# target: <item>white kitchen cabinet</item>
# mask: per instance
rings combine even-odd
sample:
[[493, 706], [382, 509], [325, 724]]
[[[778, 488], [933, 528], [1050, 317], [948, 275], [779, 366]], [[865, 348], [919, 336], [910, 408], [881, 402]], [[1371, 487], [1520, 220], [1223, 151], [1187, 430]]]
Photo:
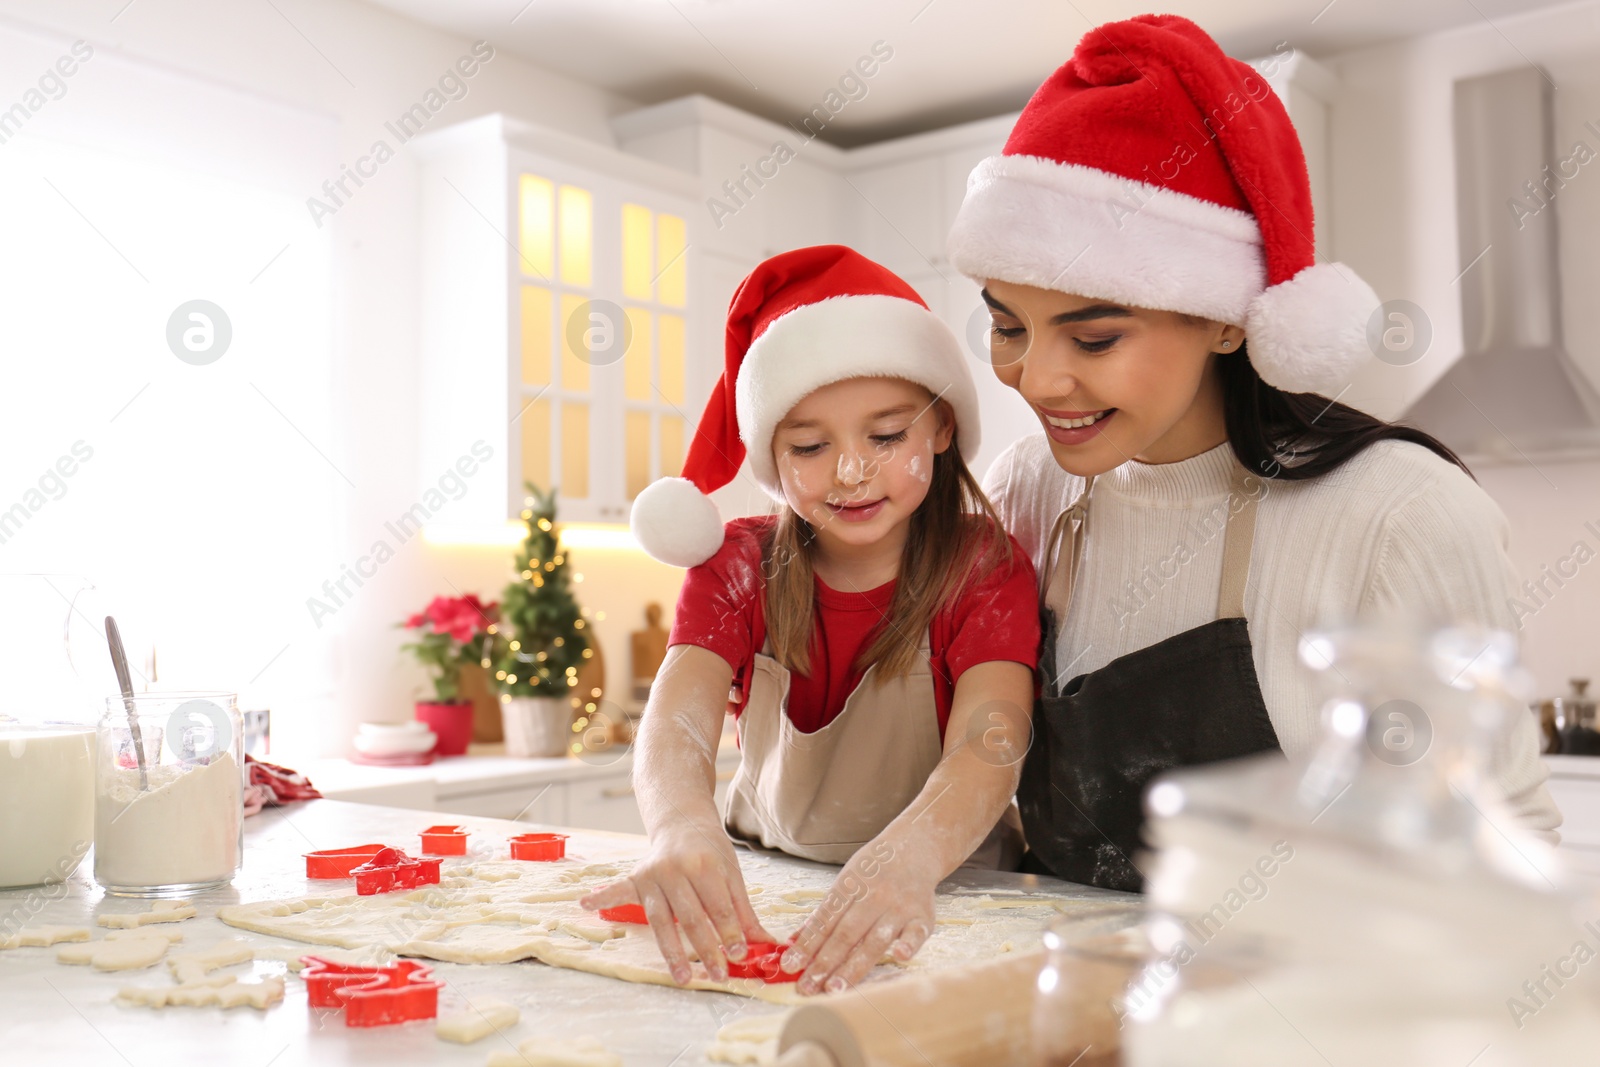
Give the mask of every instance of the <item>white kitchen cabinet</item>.
[[588, 141], [492, 115], [416, 138], [413, 144], [421, 157], [423, 397], [421, 447], [424, 515], [432, 511], [426, 491], [454, 469], [474, 490], [451, 504], [451, 522], [500, 522], [523, 509], [523, 480], [560, 490], [561, 518], [570, 521], [625, 522], [632, 496], [659, 476], [679, 473], [700, 400], [689, 393], [699, 355], [691, 278], [699, 223], [698, 185], [680, 172]]

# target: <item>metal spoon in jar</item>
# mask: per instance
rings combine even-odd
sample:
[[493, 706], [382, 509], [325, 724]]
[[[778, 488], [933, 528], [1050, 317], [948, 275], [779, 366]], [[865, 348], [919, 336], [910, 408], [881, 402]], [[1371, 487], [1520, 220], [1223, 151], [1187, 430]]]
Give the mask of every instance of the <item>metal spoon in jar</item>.
[[129, 721], [132, 740], [138, 764], [141, 791], [147, 791], [149, 787], [146, 760], [142, 743], [142, 735], [134, 704], [134, 693], [129, 669], [122, 640], [114, 617], [106, 616], [105, 627], [111, 656]]

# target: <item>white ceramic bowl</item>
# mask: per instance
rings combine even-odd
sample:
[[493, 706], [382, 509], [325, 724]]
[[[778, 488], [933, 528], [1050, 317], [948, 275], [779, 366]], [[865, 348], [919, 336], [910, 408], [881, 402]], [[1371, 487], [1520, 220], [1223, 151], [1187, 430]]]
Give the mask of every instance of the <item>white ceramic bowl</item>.
[[391, 733], [359, 733], [353, 740], [353, 745], [360, 754], [372, 757], [382, 757], [425, 753], [433, 749], [437, 742], [437, 734], [425, 728], [419, 731], [407, 731]]

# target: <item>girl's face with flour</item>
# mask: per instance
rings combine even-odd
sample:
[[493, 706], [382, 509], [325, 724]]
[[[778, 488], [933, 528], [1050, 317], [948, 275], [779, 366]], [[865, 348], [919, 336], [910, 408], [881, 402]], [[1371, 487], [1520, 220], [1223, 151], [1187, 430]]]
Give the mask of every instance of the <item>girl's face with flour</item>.
[[952, 446], [954, 424], [950, 409], [922, 386], [896, 377], [849, 378], [820, 388], [805, 396], [779, 423], [773, 439], [773, 455], [788, 506], [815, 529], [823, 555], [846, 556], [879, 547], [898, 553], [904, 542], [910, 518], [927, 496], [934, 469], [934, 456]]
[[1078, 476], [1099, 475], [1133, 458], [1150, 463], [1174, 462], [1206, 451], [1226, 439], [1217, 355], [1237, 351], [1245, 336], [1240, 327], [1029, 286], [988, 280], [983, 294], [991, 313], [991, 358], [996, 375], [1027, 401], [1044, 428], [1059, 466]]

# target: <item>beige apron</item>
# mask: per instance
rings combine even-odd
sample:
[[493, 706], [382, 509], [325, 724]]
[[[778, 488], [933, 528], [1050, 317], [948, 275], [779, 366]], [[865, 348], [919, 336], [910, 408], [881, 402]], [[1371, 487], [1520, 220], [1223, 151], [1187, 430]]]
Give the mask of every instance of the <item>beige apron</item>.
[[[749, 696], [736, 724], [743, 758], [726, 795], [723, 813], [726, 829], [736, 840], [820, 862], [842, 865], [893, 821], [917, 797], [942, 757], [927, 633], [923, 635], [915, 663], [904, 676], [879, 681], [876, 664], [868, 668], [836, 718], [813, 734], [800, 731], [787, 715], [791, 673], [770, 655], [770, 642], [754, 657]], [[1013, 806], [963, 866], [1013, 869], [1021, 856], [1020, 820]]]

